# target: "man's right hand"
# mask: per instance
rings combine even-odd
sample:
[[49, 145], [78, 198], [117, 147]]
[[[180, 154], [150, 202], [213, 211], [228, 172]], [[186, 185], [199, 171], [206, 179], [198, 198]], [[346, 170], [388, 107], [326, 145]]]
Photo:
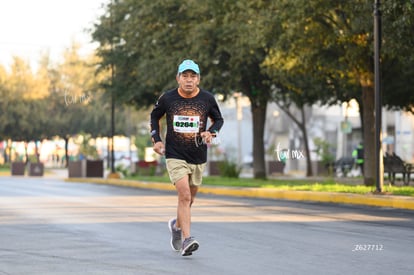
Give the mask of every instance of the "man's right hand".
[[164, 142], [159, 141], [154, 144], [153, 149], [156, 153], [160, 155], [164, 155], [165, 153], [165, 147], [163, 143]]

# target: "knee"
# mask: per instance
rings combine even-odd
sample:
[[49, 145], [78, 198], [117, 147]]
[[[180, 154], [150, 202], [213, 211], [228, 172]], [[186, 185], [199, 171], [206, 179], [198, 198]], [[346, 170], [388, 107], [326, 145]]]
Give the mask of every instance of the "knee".
[[190, 192], [181, 192], [179, 195], [179, 199], [180, 203], [191, 206], [193, 200]]

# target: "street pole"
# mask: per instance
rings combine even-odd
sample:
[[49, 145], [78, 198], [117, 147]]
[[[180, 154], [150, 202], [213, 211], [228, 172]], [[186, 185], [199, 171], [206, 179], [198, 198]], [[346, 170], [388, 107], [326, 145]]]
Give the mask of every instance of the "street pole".
[[115, 160], [114, 147], [115, 143], [114, 139], [115, 133], [115, 104], [114, 85], [114, 66], [112, 62], [111, 67], [111, 135], [111, 162], [111, 173], [114, 174], [115, 172]]
[[376, 173], [376, 192], [382, 192], [383, 188], [383, 156], [382, 151], [381, 132], [382, 122], [381, 124], [382, 104], [381, 96], [380, 75], [380, 58], [381, 36], [381, 19], [380, 4], [380, 0], [375, 0], [374, 7], [374, 57], [375, 99], [375, 151]]
[[[115, 94], [114, 87], [115, 71], [115, 67], [113, 61], [113, 49], [114, 47], [113, 42], [113, 38], [111, 38], [110, 51], [111, 49], [111, 62], [110, 66], [111, 74], [111, 124], [110, 122], [111, 127], [110, 131], [111, 143], [111, 174], [114, 175], [115, 173], [115, 158], [114, 149], [115, 143], [114, 139], [115, 133]], [[113, 27], [113, 1], [111, 0], [110, 7], [110, 22], [111, 30]]]
[[242, 108], [240, 100], [242, 95], [240, 92], [233, 93], [235, 94], [234, 95], [236, 104], [236, 112], [237, 126], [238, 146], [237, 163], [240, 167], [242, 164], [242, 136], [241, 132], [242, 112]]

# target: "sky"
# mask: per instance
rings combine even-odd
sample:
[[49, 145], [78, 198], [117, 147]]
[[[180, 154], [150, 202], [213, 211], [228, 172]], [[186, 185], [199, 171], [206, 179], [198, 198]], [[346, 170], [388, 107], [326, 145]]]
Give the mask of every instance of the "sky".
[[49, 52], [53, 62], [59, 62], [65, 48], [67, 48], [75, 41], [81, 43], [81, 54], [91, 53], [96, 46], [96, 44], [91, 43], [91, 36], [84, 30], [92, 27], [96, 21], [103, 12], [102, 5], [107, 3], [111, 0], [0, 0], [0, 64], [7, 68], [11, 65], [13, 56], [18, 56], [29, 62], [32, 68], [36, 67], [42, 53]]

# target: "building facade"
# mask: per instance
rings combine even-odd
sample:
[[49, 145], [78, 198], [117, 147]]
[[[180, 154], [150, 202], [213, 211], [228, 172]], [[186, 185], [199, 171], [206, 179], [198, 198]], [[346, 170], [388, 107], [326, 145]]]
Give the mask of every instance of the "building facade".
[[[335, 160], [345, 157], [352, 157], [352, 152], [362, 140], [361, 122], [357, 102], [353, 100], [338, 106], [320, 106], [316, 105], [305, 108], [305, 120], [308, 137], [311, 161], [315, 163], [321, 160], [321, 156], [316, 153], [315, 139], [319, 138], [329, 145], [329, 151]], [[210, 159], [216, 160], [224, 156], [248, 169], [253, 160], [252, 152], [253, 144], [252, 121], [250, 103], [247, 97], [237, 96], [219, 104], [225, 120], [225, 125], [220, 134], [220, 145], [210, 154]], [[305, 148], [302, 133], [297, 125], [274, 103], [268, 104], [264, 138], [266, 155], [265, 160], [270, 161], [280, 161], [280, 150], [286, 150], [291, 153], [286, 160], [284, 174], [304, 174], [306, 170]], [[410, 113], [399, 111], [390, 111], [383, 109], [382, 124], [383, 152], [396, 154], [407, 162], [414, 163], [414, 116]], [[300, 111], [293, 109], [292, 113], [300, 119]], [[313, 169], [314, 174], [318, 173], [316, 165]]]

